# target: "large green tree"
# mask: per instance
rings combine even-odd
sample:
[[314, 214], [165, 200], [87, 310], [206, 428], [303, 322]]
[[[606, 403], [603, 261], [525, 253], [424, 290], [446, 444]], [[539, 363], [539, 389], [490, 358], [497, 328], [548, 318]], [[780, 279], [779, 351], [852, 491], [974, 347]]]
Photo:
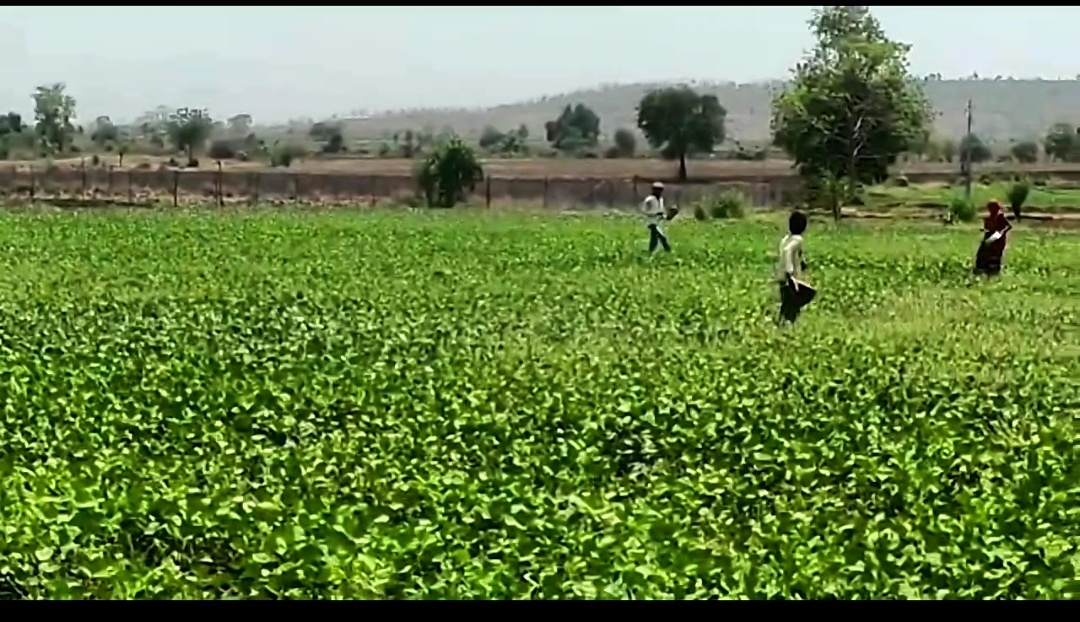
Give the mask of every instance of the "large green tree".
[[[792, 82], [774, 99], [772, 125], [775, 145], [781, 148], [793, 159], [798, 170], [812, 184], [827, 179], [839, 181], [853, 195], [859, 184], [880, 182], [887, 177], [889, 167], [900, 154], [917, 147], [930, 125], [933, 114], [920, 82], [910, 74], [907, 59], [910, 46], [889, 39], [866, 6], [827, 6], [815, 10], [808, 24], [816, 40], [815, 46], [794, 69]], [[839, 205], [833, 205], [834, 214], [839, 215]]]
[[652, 147], [660, 150], [662, 156], [668, 160], [679, 160], [679, 180], [685, 180], [687, 176], [686, 158], [693, 153], [710, 153], [716, 145], [722, 143], [725, 137], [725, 121], [727, 112], [715, 96], [700, 94], [685, 85], [654, 90], [644, 96], [637, 109], [637, 124]]
[[33, 95], [34, 102], [35, 132], [42, 150], [49, 154], [63, 153], [68, 150], [76, 133], [74, 123], [76, 100], [66, 93], [64, 83], [38, 86]]

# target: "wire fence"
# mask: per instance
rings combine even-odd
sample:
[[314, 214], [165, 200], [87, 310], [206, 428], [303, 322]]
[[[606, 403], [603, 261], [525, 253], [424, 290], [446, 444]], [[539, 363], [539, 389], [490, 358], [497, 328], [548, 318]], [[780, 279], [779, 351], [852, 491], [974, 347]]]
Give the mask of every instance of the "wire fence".
[[[216, 204], [220, 206], [267, 203], [350, 204], [406, 203], [415, 200], [416, 186], [412, 176], [276, 171], [158, 169], [88, 166], [64, 168], [54, 166], [40, 169], [14, 167], [0, 170], [0, 197], [7, 202], [63, 202], [126, 205], [159, 205]], [[652, 180], [643, 178], [515, 177], [488, 177], [474, 188], [469, 202], [490, 207], [502, 204], [527, 204], [557, 208], [622, 208], [638, 204], [649, 191]], [[668, 182], [671, 201], [685, 202], [706, 194], [733, 191], [741, 193], [750, 205], [768, 207], [791, 204], [798, 190], [798, 181], [787, 177], [751, 181], [695, 180], [682, 183]]]

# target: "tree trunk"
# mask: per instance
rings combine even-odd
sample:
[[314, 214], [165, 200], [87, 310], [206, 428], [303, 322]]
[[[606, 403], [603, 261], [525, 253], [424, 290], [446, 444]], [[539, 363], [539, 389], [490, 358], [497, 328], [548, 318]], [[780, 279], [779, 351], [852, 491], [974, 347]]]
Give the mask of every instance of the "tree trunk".
[[680, 154], [679, 163], [679, 181], [686, 181], [687, 177], [686, 157], [685, 153]]

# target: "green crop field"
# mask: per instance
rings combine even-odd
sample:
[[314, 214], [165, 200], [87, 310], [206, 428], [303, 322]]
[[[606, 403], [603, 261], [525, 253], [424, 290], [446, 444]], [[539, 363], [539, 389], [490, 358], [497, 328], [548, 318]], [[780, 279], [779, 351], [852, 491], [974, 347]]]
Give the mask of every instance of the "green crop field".
[[643, 228], [633, 219], [468, 213], [251, 213], [8, 214], [0, 219], [0, 597], [703, 598], [1069, 597], [1080, 593], [1080, 465], [1077, 461], [1079, 236], [1017, 228], [1002, 279], [983, 283], [967, 276], [978, 236], [973, 228], [812, 224], [807, 239], [808, 276], [821, 292], [794, 329], [774, 328], [773, 264], [781, 229], [779, 222], [673, 223], [673, 255], [645, 258]]

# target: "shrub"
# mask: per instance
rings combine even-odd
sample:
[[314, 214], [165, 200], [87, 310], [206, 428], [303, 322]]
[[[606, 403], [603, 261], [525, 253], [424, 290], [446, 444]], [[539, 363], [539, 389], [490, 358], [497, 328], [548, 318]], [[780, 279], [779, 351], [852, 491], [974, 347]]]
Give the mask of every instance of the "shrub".
[[1014, 215], [1019, 218], [1022, 212], [1022, 209], [1030, 193], [1031, 185], [1026, 180], [1017, 182], [1011, 185], [1007, 192], [1007, 199]]
[[721, 193], [704, 197], [699, 204], [712, 218], [719, 219], [742, 218], [745, 213], [746, 202], [742, 194], [729, 190]]
[[447, 141], [440, 143], [431, 155], [417, 165], [415, 175], [418, 190], [425, 198], [428, 206], [448, 208], [465, 201], [469, 193], [483, 177], [484, 173], [474, 150], [456, 136]]
[[294, 160], [298, 159], [307, 153], [301, 146], [293, 144], [277, 144], [271, 151], [271, 167], [283, 167], [288, 168]]
[[699, 204], [694, 206], [693, 211], [693, 215], [696, 220], [700, 221], [704, 221], [708, 219], [708, 214], [705, 209]]
[[615, 157], [630, 158], [634, 157], [636, 150], [636, 138], [633, 132], [625, 128], [620, 128], [615, 131], [613, 138], [614, 140], [614, 152], [619, 155]]
[[897, 187], [908, 187], [910, 184], [908, 179], [905, 175], [902, 174], [895, 176], [892, 180], [893, 185]]
[[211, 144], [206, 155], [215, 160], [225, 160], [235, 158], [236, 154], [236, 150], [231, 142], [226, 140], [214, 140]]
[[962, 222], [970, 222], [975, 219], [976, 211], [973, 203], [961, 196], [954, 196], [951, 201], [949, 207], [950, 216], [955, 220]]

